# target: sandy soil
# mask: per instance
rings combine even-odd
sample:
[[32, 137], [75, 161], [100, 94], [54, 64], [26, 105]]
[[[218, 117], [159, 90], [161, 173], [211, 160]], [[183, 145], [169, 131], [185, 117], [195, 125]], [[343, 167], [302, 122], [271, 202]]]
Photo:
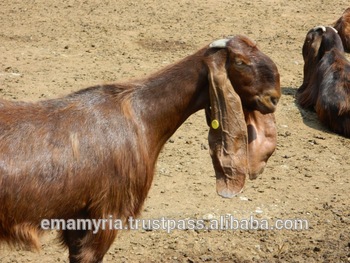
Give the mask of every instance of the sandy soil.
[[[208, 219], [230, 214], [238, 218], [247, 218], [251, 215], [261, 219], [306, 219], [309, 223], [309, 230], [256, 230], [206, 231], [179, 230], [168, 233], [164, 231], [122, 231], [105, 258], [105, 262], [350, 262], [350, 202], [349, 198], [350, 180], [350, 140], [329, 132], [318, 122], [314, 113], [302, 110], [295, 104], [294, 93], [301, 83], [303, 62], [301, 54], [301, 47], [307, 31], [318, 24], [331, 25], [349, 5], [348, 0], [330, 1], [273, 0], [241, 1], [161, 1], [157, 0], [135, 1], [104, 1], [2, 0], [0, 6], [0, 92], [2, 98], [30, 101], [57, 97], [91, 85], [118, 81], [148, 74], [195, 51], [215, 39], [234, 34], [245, 34], [258, 42], [259, 47], [275, 61], [280, 71], [283, 94], [276, 115], [278, 130], [278, 146], [263, 175], [256, 180], [247, 182], [243, 193], [230, 200], [221, 198], [215, 194], [215, 179], [207, 144], [207, 128], [203, 111], [199, 112], [189, 118], [165, 146], [158, 163], [156, 175], [142, 214], [143, 219], [175, 218], [180, 219]], [[0, 248], [0, 262], [67, 262], [67, 252], [56, 243], [54, 232], [50, 232], [43, 237], [42, 251], [38, 253]]]

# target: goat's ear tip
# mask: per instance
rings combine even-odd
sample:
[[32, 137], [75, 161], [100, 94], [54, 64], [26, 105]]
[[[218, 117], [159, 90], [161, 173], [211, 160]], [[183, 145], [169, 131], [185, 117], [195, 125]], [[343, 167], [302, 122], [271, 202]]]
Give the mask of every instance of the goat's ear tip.
[[227, 181], [222, 178], [217, 178], [216, 181], [216, 190], [218, 195], [224, 198], [232, 198], [237, 195], [243, 191], [244, 184], [245, 180], [244, 182], [245, 177], [244, 176], [243, 181], [235, 182], [228, 180], [230, 181]]

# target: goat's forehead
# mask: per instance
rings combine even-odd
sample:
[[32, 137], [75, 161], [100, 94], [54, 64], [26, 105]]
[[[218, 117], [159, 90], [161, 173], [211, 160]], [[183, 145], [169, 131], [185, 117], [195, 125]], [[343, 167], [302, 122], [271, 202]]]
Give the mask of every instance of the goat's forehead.
[[233, 37], [232, 37], [228, 44], [228, 46], [232, 46], [233, 47], [238, 46], [252, 48], [256, 48], [256, 43], [254, 41], [243, 35], [237, 35]]
[[247, 46], [252, 48], [256, 48], [256, 43], [248, 38], [246, 37], [242, 37], [241, 40], [242, 43]]

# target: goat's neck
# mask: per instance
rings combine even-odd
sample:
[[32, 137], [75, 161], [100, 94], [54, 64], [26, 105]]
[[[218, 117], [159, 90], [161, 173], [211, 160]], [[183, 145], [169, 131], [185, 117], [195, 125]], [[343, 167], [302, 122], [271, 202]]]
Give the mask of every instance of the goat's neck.
[[209, 103], [208, 84], [207, 70], [203, 60], [203, 55], [201, 50], [199, 52], [186, 58], [179, 62], [160, 71], [139, 83], [140, 87], [137, 89], [136, 96], [135, 107], [142, 121], [149, 149], [157, 156], [162, 147], [165, 143], [185, 120], [193, 113], [203, 108]]

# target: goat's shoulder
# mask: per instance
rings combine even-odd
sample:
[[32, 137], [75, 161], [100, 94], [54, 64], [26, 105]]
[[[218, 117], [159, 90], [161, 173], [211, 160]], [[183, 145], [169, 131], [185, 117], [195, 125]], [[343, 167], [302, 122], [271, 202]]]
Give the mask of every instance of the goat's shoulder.
[[118, 96], [122, 94], [131, 90], [132, 86], [127, 84], [123, 84], [113, 83], [115, 84], [110, 84], [98, 85], [85, 88], [74, 92], [66, 96], [66, 98], [72, 99], [73, 98], [77, 99], [81, 98], [83, 99], [89, 97], [97, 97], [114, 96]]
[[123, 94], [128, 94], [130, 90], [131, 90], [129, 86], [120, 84], [108, 84], [104, 85], [99, 85], [93, 86], [78, 90], [63, 97], [58, 98], [49, 100], [40, 101], [39, 104], [47, 110], [51, 111], [60, 110], [70, 109], [77, 106], [80, 110], [84, 109], [91, 110], [95, 106], [106, 104], [109, 104], [109, 102], [115, 103], [116, 100], [123, 97]]

